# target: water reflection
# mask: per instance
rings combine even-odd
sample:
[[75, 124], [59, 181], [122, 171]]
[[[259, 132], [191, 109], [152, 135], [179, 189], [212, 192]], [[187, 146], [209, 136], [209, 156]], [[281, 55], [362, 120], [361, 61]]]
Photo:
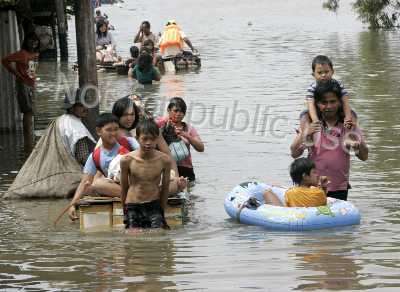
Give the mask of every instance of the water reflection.
[[362, 266], [356, 261], [354, 247], [348, 245], [356, 239], [352, 234], [347, 234], [339, 237], [333, 236], [317, 236], [311, 235], [312, 240], [308, 238], [300, 240], [294, 244], [303, 252], [297, 252], [292, 254], [297, 261], [297, 268], [306, 272], [306, 276], [299, 276], [297, 279], [304, 283], [298, 285], [294, 290], [358, 290], [368, 288], [359, 283], [362, 279]]
[[177, 291], [175, 282], [170, 280], [170, 276], [175, 275], [175, 248], [172, 240], [167, 237], [139, 235], [139, 238], [130, 238], [129, 234], [120, 239], [125, 242], [124, 246], [112, 249], [108, 252], [106, 256], [96, 261], [95, 281], [96, 285], [96, 291], [108, 291], [116, 289], [127, 289], [130, 291]]
[[[149, 19], [155, 32], [165, 23], [165, 15], [174, 15], [202, 54], [202, 68], [200, 72], [165, 75], [160, 83], [141, 88], [126, 77], [112, 73], [98, 72], [102, 111], [109, 111], [116, 99], [131, 93], [142, 95], [147, 108], [157, 115], [164, 115], [169, 97], [182, 95], [189, 106], [187, 114], [207, 145], [206, 153], [192, 153], [199, 182], [193, 190], [194, 205], [190, 211], [190, 223], [181, 232], [133, 238], [119, 233], [81, 234], [78, 227], [64, 218], [56, 229], [50, 225], [67, 201], [0, 202], [0, 286], [5, 289], [70, 290], [162, 290], [204, 290], [247, 291], [251, 289], [285, 291], [295, 288], [299, 290], [348, 290], [393, 288], [396, 292], [400, 286], [399, 214], [396, 208], [400, 177], [399, 151], [400, 105], [398, 98], [400, 71], [400, 40], [398, 31], [369, 32], [364, 30], [351, 13], [350, 0], [343, 0], [345, 7], [338, 16], [322, 11], [320, 1], [311, 0], [295, 1], [236, 1], [227, 5], [226, 1], [195, 1], [171, 0], [166, 4], [159, 0], [143, 2], [135, 9], [136, 3], [125, 1], [126, 8], [102, 6], [117, 29], [114, 34], [120, 54], [127, 56], [129, 47], [137, 28], [142, 20]], [[350, 92], [351, 104], [357, 112], [371, 150], [368, 162], [352, 161], [350, 197], [362, 213], [362, 223], [359, 227], [301, 234], [272, 232], [227, 221], [222, 205], [225, 194], [241, 181], [258, 180], [289, 186], [288, 166], [291, 160], [288, 149], [303, 106], [305, 88], [312, 82], [311, 61], [316, 54], [326, 54], [333, 59], [337, 79], [342, 80]], [[77, 83], [77, 73], [72, 70], [70, 64], [41, 63], [39, 67], [37, 129], [44, 129], [50, 120], [62, 113], [63, 86]], [[0, 192], [6, 189], [15, 170], [22, 164], [21, 137], [0, 136], [0, 143], [6, 149], [0, 152]], [[70, 62], [76, 61], [74, 45], [74, 22], [70, 21]], [[273, 130], [264, 122], [276, 117], [285, 117], [288, 123], [280, 123]], [[243, 117], [239, 110], [245, 111], [253, 119], [245, 130], [241, 129]], [[237, 111], [232, 111], [237, 100]], [[257, 119], [257, 108], [261, 109]]]

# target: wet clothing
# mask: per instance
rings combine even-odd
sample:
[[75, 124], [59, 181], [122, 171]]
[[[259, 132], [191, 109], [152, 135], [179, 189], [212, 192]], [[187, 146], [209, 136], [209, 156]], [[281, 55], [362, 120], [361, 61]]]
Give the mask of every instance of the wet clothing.
[[[307, 89], [306, 100], [314, 100], [314, 96], [315, 90], [317, 86], [317, 82], [315, 80]], [[348, 96], [348, 93], [344, 86], [342, 82], [336, 80], [339, 84], [341, 92], [341, 97], [346, 96]]]
[[[157, 126], [158, 125], [162, 130], [162, 134], [168, 145], [172, 142], [173, 142], [174, 136], [173, 138], [174, 133], [171, 134], [170, 131], [167, 130], [169, 118], [167, 117], [160, 117], [156, 119]], [[191, 168], [193, 172], [193, 169], [192, 158], [190, 152], [190, 143], [185, 138], [181, 138], [185, 143], [189, 150], [189, 156], [185, 159], [177, 163], [178, 167], [182, 166], [180, 167]], [[184, 127], [183, 131], [187, 132], [188, 133], [190, 137], [194, 138], [199, 137], [199, 135], [196, 129], [192, 126], [185, 123], [184, 122]]]
[[3, 58], [2, 61], [3, 65], [9, 70], [11, 63], [15, 63], [15, 70], [20, 74], [21, 78], [17, 77], [17, 80], [22, 82], [23, 84], [27, 85], [33, 89], [35, 85], [35, 75], [38, 62], [37, 63], [38, 53], [32, 53], [23, 49], [18, 51]]
[[152, 65], [149, 71], [142, 71], [140, 70], [138, 65], [135, 65], [133, 69], [132, 70], [132, 77], [136, 79], [139, 83], [144, 84], [152, 84], [152, 81], [158, 79], [157, 77], [161, 76], [159, 71], [156, 67]]
[[179, 176], [182, 176], [186, 178], [191, 182], [195, 181], [195, 174], [193, 168], [194, 167], [189, 167], [179, 166], [178, 164], [177, 168], [178, 167]]
[[19, 107], [21, 113], [33, 113], [34, 111], [34, 88], [26, 84], [19, 80], [17, 80], [16, 83], [17, 100]]
[[[347, 201], [348, 193], [348, 189], [345, 190], [333, 191], [328, 192], [327, 195], [329, 197], [338, 199], [342, 200]], [[350, 189], [350, 184], [349, 187]]]
[[288, 189], [285, 193], [285, 205], [289, 207], [314, 207], [323, 206], [327, 204], [327, 198], [325, 192], [321, 188], [313, 187], [303, 187], [297, 186], [299, 187], [295, 187]]
[[322, 176], [326, 176], [330, 179], [330, 184], [328, 184], [328, 192], [339, 191], [344, 191], [348, 189], [349, 182], [350, 160], [350, 153], [344, 145], [344, 140], [347, 134], [352, 133], [362, 144], [364, 141], [363, 134], [359, 127], [351, 130], [346, 129], [342, 123], [338, 123], [335, 127], [322, 131], [316, 140], [314, 144], [310, 149], [309, 158], [314, 161], [318, 175]]
[[164, 211], [162, 208], [159, 200], [149, 202], [141, 203], [127, 203], [126, 206], [124, 224], [125, 222], [125, 228], [162, 228], [169, 229], [164, 216]]

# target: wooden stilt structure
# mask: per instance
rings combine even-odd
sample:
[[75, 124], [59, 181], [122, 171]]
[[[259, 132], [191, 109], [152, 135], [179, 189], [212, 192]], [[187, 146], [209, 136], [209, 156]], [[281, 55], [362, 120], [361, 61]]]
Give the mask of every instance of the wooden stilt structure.
[[91, 133], [95, 136], [97, 136], [95, 132], [95, 122], [99, 112], [99, 104], [98, 85], [96, 65], [95, 46], [95, 39], [94, 22], [93, 9], [91, 4], [91, 0], [75, 0], [75, 9], [76, 13], [75, 17], [76, 27], [76, 35], [77, 49], [79, 73], [79, 86], [83, 92], [86, 92], [86, 104], [89, 109], [89, 114], [87, 118], [84, 122]]

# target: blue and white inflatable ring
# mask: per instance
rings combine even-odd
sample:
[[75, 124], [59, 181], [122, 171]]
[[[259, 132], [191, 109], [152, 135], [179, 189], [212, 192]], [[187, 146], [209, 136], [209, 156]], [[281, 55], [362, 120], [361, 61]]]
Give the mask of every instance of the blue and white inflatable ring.
[[265, 190], [271, 189], [279, 198], [283, 202], [286, 189], [284, 188], [256, 182], [246, 182], [236, 186], [226, 197], [224, 204], [225, 209], [229, 216], [245, 224], [261, 226], [268, 229], [298, 231], [319, 229], [360, 224], [360, 214], [357, 208], [351, 202], [336, 199], [328, 197], [328, 205], [319, 207], [283, 207], [264, 204], [263, 194]]

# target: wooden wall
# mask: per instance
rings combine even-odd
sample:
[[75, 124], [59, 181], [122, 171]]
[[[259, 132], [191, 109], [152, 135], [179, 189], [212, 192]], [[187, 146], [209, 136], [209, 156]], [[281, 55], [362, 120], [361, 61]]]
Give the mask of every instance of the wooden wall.
[[[20, 125], [20, 115], [16, 100], [15, 83], [14, 77], [0, 64], [0, 132], [15, 132]], [[0, 58], [1, 58], [8, 54], [16, 51], [20, 49], [18, 29], [15, 11], [11, 10], [0, 10]]]

